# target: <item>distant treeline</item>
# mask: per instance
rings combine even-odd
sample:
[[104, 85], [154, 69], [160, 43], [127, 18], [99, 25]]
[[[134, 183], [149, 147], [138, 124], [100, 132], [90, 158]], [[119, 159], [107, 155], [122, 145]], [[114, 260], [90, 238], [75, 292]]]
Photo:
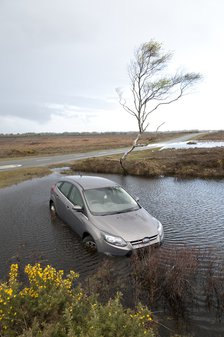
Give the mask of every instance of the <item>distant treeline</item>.
[[[0, 133], [0, 137], [17, 137], [44, 136], [90, 136], [109, 135], [124, 135], [137, 134], [137, 132], [135, 131], [129, 131], [125, 132], [70, 132], [56, 133], [52, 132], [34, 133], [31, 132], [27, 133], [15, 133], [17, 134], [11, 133], [8, 134]], [[209, 132], [208, 131], [196, 130], [181, 130], [177, 131], [161, 131], [157, 133], [164, 134], [187, 133], [205, 132]], [[149, 134], [151, 135], [156, 133], [157, 132], [145, 132], [145, 134]]]

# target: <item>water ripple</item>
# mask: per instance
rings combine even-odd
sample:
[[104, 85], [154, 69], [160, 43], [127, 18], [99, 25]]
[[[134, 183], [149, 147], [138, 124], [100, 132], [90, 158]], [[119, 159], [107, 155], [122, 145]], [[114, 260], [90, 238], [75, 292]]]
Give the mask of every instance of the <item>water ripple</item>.
[[[22, 265], [39, 261], [50, 263], [59, 268], [67, 270], [73, 269], [85, 276], [91, 275], [102, 263], [105, 257], [99, 254], [92, 254], [85, 250], [76, 234], [65, 224], [59, 219], [52, 221], [48, 208], [48, 203], [50, 186], [59, 179], [60, 173], [55, 173], [50, 176], [34, 180], [0, 190], [0, 258], [1, 268], [0, 277], [4, 277], [11, 261], [18, 260]], [[166, 244], [195, 246], [204, 249], [210, 248], [217, 252], [224, 250], [224, 209], [223, 205], [224, 195], [224, 181], [193, 179], [195, 180], [183, 180], [172, 178], [150, 179], [135, 177], [125, 177], [113, 175], [103, 175], [121, 184], [134, 196], [138, 196], [143, 207], [160, 220], [164, 226]], [[128, 263], [115, 258], [117, 266], [126, 270]]]

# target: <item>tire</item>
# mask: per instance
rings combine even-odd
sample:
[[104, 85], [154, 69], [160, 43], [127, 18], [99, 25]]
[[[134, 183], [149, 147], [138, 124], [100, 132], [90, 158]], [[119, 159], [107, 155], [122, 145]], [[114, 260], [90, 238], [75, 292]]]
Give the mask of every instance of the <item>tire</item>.
[[53, 201], [50, 201], [49, 206], [51, 215], [54, 216], [56, 216], [57, 212], [56, 214], [56, 209]]
[[91, 235], [87, 235], [83, 240], [83, 244], [84, 244], [86, 248], [94, 252], [98, 251], [97, 250], [97, 247], [95, 242]]

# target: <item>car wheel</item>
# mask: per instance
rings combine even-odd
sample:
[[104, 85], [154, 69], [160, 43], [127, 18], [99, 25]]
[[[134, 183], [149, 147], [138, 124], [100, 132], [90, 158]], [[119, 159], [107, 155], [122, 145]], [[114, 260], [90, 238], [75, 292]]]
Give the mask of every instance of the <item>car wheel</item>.
[[93, 238], [91, 238], [93, 237], [89, 235], [87, 236], [83, 239], [83, 244], [84, 244], [86, 248], [90, 249], [92, 251], [97, 251], [96, 243], [95, 242]]
[[54, 216], [56, 215], [56, 209], [53, 201], [50, 201], [50, 204], [49, 204], [51, 215]]

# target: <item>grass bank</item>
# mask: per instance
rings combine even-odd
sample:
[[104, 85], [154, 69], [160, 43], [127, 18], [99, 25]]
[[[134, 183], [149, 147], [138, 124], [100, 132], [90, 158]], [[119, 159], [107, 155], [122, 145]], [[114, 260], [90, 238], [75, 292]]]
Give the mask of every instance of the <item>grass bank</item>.
[[4, 171], [0, 172], [0, 188], [2, 188], [28, 180], [34, 178], [41, 177], [47, 175], [51, 173], [50, 169], [45, 167], [36, 167], [38, 168], [32, 167], [34, 168], [21, 168], [14, 170], [8, 171]]
[[[149, 177], [170, 176], [174, 176], [184, 178], [224, 178], [224, 148], [209, 148], [199, 149], [193, 148], [191, 149], [183, 149], [179, 150], [173, 149], [168, 149], [160, 151], [151, 149], [132, 153], [125, 162], [125, 167], [129, 174], [133, 175]], [[87, 159], [74, 162], [71, 166], [72, 172], [88, 172], [122, 174], [118, 156], [109, 156], [105, 157]]]
[[[180, 150], [168, 149], [160, 151], [151, 149], [137, 152], [131, 154], [126, 161], [125, 166], [129, 174], [132, 175], [149, 177], [172, 176], [183, 178], [211, 178], [224, 179], [224, 148], [214, 148], [212, 149], [190, 149]], [[110, 156], [81, 160], [70, 163], [66, 163], [66, 166], [70, 166], [70, 170], [69, 173], [101, 173], [124, 174], [119, 163], [119, 158], [118, 154], [113, 156]], [[51, 170], [46, 167], [22, 168], [14, 170], [0, 172], [0, 189], [30, 179], [44, 176], [50, 174]], [[64, 166], [65, 164], [61, 164], [58, 166]]]

